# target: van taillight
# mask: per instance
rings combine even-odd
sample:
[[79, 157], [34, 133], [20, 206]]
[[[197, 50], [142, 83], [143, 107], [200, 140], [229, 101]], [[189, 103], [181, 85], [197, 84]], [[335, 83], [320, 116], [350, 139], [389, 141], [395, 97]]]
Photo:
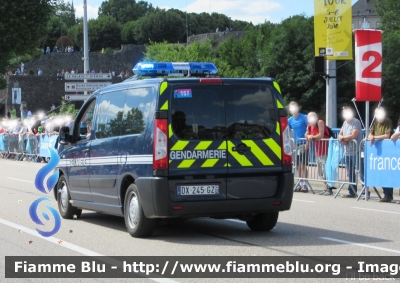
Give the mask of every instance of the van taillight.
[[155, 119], [154, 136], [153, 160], [153, 170], [168, 170], [168, 153], [167, 155], [168, 149], [168, 124], [167, 119]]
[[288, 124], [288, 119], [285, 117], [280, 117], [281, 134], [282, 148], [282, 165], [292, 165], [292, 148], [290, 140], [290, 130]]

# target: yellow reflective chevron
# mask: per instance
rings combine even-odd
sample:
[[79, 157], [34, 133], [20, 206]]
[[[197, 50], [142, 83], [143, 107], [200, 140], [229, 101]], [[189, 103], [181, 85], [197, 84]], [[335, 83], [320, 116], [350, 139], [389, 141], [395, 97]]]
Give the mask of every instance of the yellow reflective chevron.
[[201, 142], [196, 146], [194, 150], [207, 150], [208, 148], [212, 143], [212, 141], [205, 141]]
[[275, 80], [273, 83], [275, 88], [277, 89], [280, 94], [281, 94], [281, 90], [279, 85]]
[[228, 150], [232, 157], [236, 159], [242, 167], [243, 166], [247, 166], [245, 167], [252, 166], [254, 165], [249, 161], [249, 159], [248, 158], [243, 155], [242, 155], [237, 152], [235, 152], [231, 149], [236, 146], [230, 141], [227, 141], [228, 145]]
[[202, 165], [201, 167], [204, 168], [210, 168], [214, 167], [217, 162], [220, 160], [218, 159], [207, 159]]
[[279, 145], [274, 139], [270, 138], [263, 141], [267, 144], [267, 145], [275, 154], [281, 161], [282, 158], [282, 154], [281, 147]]
[[277, 122], [276, 125], [276, 132], [279, 134], [277, 135], [281, 135], [281, 131], [279, 122]]
[[277, 106], [279, 109], [283, 109], [284, 107], [278, 99], [277, 101]]
[[162, 95], [168, 87], [168, 82], [162, 82], [160, 88], [160, 95]]
[[169, 137], [170, 139], [173, 135], [172, 126], [172, 124], [169, 124]]
[[192, 159], [194, 160], [185, 160], [181, 162], [178, 166], [178, 168], [190, 168], [196, 160]]
[[255, 142], [251, 140], [243, 140], [242, 142], [252, 149], [251, 150], [251, 151], [254, 155], [264, 166], [273, 165], [275, 165], [274, 164]]
[[189, 143], [189, 141], [179, 141], [170, 149], [172, 150], [179, 151], [184, 149]]
[[218, 148], [218, 150], [226, 150], [227, 148], [227, 143], [225, 140]]
[[168, 99], [160, 109], [161, 110], [168, 110], [169, 108]]
[[230, 167], [232, 166], [228, 163], [227, 163], [223, 166], [226, 167]]

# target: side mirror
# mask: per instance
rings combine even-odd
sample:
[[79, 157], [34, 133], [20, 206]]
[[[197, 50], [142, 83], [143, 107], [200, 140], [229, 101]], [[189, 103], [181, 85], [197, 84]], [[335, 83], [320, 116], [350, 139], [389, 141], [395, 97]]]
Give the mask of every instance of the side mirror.
[[59, 143], [62, 145], [67, 145], [71, 142], [70, 139], [69, 131], [70, 131], [69, 127], [61, 127], [59, 133]]

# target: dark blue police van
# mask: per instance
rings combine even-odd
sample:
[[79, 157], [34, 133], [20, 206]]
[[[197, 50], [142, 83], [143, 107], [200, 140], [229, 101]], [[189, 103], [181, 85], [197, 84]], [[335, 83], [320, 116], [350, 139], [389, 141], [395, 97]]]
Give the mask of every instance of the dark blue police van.
[[145, 237], [151, 235], [155, 229], [159, 219], [168, 218], [184, 219], [197, 217], [234, 218], [246, 221], [250, 229], [257, 231], [269, 231], [276, 225], [279, 212], [290, 209], [293, 195], [292, 153], [287, 117], [278, 83], [271, 78], [249, 79], [232, 79], [215, 77], [216, 67], [210, 63], [138, 63], [134, 69], [136, 77], [104, 88], [91, 95], [80, 110], [71, 128], [65, 127], [60, 130], [60, 143], [66, 147], [60, 154], [61, 160], [58, 167], [60, 175], [55, 194], [61, 215], [65, 218], [79, 218], [83, 209], [124, 217], [128, 232], [135, 237]]

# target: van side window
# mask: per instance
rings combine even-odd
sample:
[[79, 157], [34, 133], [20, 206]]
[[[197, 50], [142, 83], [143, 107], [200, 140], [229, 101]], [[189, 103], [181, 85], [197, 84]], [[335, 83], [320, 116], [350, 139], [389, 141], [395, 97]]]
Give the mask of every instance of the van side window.
[[276, 125], [276, 103], [270, 88], [266, 86], [250, 86], [246, 87], [234, 88], [232, 92], [232, 97], [228, 103], [227, 118], [228, 131], [231, 138], [240, 139], [269, 138], [271, 134], [275, 131]]
[[[79, 127], [79, 132], [80, 140], [90, 139], [91, 138], [91, 134], [93, 117], [95, 106], [95, 101], [97, 100], [93, 100], [87, 107], [83, 114], [81, 116], [78, 123], [75, 124], [80, 126]], [[75, 134], [77, 130], [75, 130]]]
[[226, 128], [225, 123], [224, 94], [222, 86], [194, 86], [196, 87], [186, 88], [174, 89], [174, 94], [172, 98], [172, 128], [174, 133], [179, 139], [190, 140], [214, 140], [223, 139]]
[[155, 100], [156, 92], [154, 87], [149, 87], [145, 88], [141, 88], [131, 89], [127, 90], [127, 94], [125, 103], [124, 108], [124, 113], [122, 123], [123, 125], [121, 133], [121, 136], [127, 135], [138, 134], [142, 133], [146, 127], [149, 123], [149, 119], [154, 118]]
[[106, 93], [101, 96], [101, 101], [98, 108], [95, 128], [96, 138], [98, 139], [119, 136], [123, 129], [123, 111], [126, 95], [126, 90], [113, 91], [115, 92]]

